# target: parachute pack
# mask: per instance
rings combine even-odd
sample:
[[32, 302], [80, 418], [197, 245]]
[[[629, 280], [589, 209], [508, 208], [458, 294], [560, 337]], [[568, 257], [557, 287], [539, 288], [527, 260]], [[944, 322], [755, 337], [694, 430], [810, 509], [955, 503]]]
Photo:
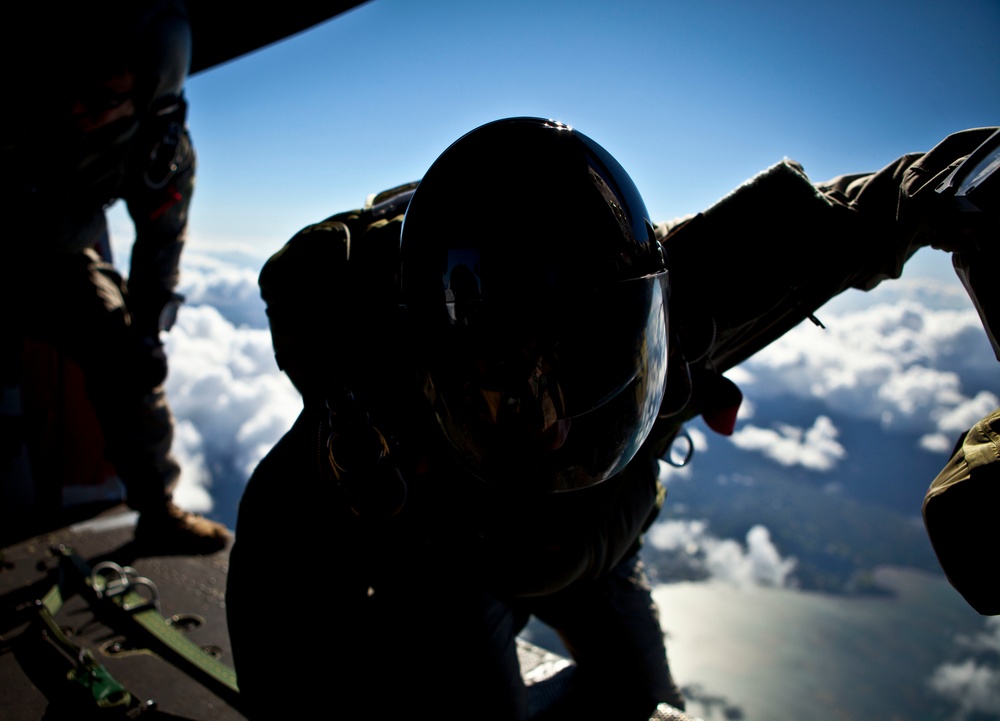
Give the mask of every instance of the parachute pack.
[[[328, 379], [342, 375], [331, 371], [331, 364], [350, 362], [350, 345], [362, 338], [377, 343], [386, 341], [376, 328], [368, 327], [379, 310], [395, 306], [395, 283], [398, 272], [385, 270], [398, 260], [400, 219], [417, 184], [412, 182], [369, 197], [362, 209], [337, 214], [301, 230], [266, 262], [259, 276], [261, 294], [266, 306], [277, 363], [306, 398], [341, 389], [324, 387]], [[358, 302], [363, 302], [370, 313], [357, 313]], [[364, 298], [355, 296], [360, 288]]]

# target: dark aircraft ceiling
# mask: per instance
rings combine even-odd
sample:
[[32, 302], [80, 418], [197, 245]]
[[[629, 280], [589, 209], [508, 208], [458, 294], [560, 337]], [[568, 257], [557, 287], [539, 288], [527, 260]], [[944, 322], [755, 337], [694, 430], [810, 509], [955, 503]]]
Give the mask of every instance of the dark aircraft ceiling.
[[252, 10], [247, 3], [233, 0], [186, 0], [191, 21], [193, 41], [190, 75], [201, 72], [298, 33], [372, 0], [330, 0], [325, 2], [290, 0], [258, 6]]

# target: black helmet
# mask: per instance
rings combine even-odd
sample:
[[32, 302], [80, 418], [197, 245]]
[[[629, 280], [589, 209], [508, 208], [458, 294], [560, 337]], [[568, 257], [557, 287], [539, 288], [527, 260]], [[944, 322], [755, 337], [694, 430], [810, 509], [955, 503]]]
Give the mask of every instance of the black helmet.
[[616, 160], [593, 140], [565, 124], [536, 118], [512, 118], [489, 123], [461, 137], [438, 158], [418, 185], [406, 212], [401, 233], [400, 291], [404, 328], [409, 333], [424, 392], [436, 423], [466, 469], [487, 483], [519, 491], [542, 492], [573, 490], [597, 484], [621, 470], [633, 457], [653, 424], [663, 396], [667, 353], [667, 275], [664, 258], [636, 186]]
[[158, 111], [164, 104], [177, 101], [187, 78], [192, 50], [192, 32], [186, 8], [182, 0], [107, 0], [99, 6], [74, 7], [61, 12], [41, 27], [47, 28], [49, 41], [54, 44], [50, 60], [61, 72], [48, 82], [68, 84], [67, 92], [87, 91], [94, 82], [125, 70], [136, 74], [136, 86], [132, 96], [138, 112]]
[[107, 202], [117, 194], [129, 157], [138, 144], [139, 128], [146, 118], [166, 115], [180, 108], [192, 50], [192, 30], [183, 0], [109, 0], [101, 3], [73, 3], [56, 9], [41, 3], [16, 3], [12, 26], [31, 40], [5, 50], [14, 68], [12, 97], [28, 99], [5, 115], [3, 127], [12, 155], [4, 157], [24, 184], [50, 192], [55, 187], [76, 203]]

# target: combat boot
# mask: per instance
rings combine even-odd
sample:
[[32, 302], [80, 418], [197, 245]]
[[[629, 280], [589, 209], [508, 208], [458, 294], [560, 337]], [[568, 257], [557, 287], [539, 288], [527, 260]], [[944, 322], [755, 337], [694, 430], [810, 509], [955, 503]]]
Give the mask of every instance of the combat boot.
[[191, 554], [210, 554], [224, 549], [230, 536], [228, 529], [223, 525], [197, 514], [183, 510], [169, 500], [162, 509], [148, 510], [140, 513], [135, 532], [135, 543], [146, 550], [162, 553]]

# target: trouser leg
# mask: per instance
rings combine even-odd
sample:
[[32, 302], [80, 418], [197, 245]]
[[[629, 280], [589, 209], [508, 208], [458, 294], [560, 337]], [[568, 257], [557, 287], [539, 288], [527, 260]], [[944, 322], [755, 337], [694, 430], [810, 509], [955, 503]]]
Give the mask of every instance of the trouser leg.
[[[527, 721], [527, 693], [521, 677], [516, 650], [516, 635], [521, 626], [509, 605], [472, 584], [463, 583], [463, 569], [451, 568], [440, 571], [427, 567], [395, 569], [384, 582], [374, 581], [368, 599], [355, 610], [336, 613], [330, 639], [336, 652], [352, 659], [331, 685], [331, 706], [347, 718], [377, 718], [398, 715], [428, 716], [443, 721], [485, 720], [494, 721]], [[266, 677], [268, 672], [251, 659], [248, 675]], [[258, 652], [244, 652], [244, 657]], [[236, 617], [243, 624], [246, 618]]]
[[50, 286], [36, 289], [23, 328], [24, 335], [49, 344], [79, 364], [83, 372], [88, 398], [93, 406], [105, 440], [107, 454], [125, 487], [129, 505], [141, 512], [164, 507], [180, 474], [180, 466], [172, 455], [173, 419], [162, 384], [166, 371], [166, 363], [161, 347], [137, 336], [130, 327], [125, 284], [115, 270], [89, 251], [54, 260], [48, 270]]
[[683, 711], [684, 701], [670, 671], [659, 615], [642, 562], [637, 553], [622, 561], [608, 576], [596, 581], [575, 584], [560, 592], [532, 603], [532, 611], [539, 619], [556, 630], [577, 664], [570, 693], [555, 715], [560, 718], [584, 718], [648, 719], [658, 704], [665, 702]]
[[141, 512], [162, 509], [171, 498], [172, 491], [180, 475], [180, 466], [171, 452], [174, 430], [173, 416], [163, 387], [159, 386], [141, 397], [129, 399], [131, 406], [110, 422], [101, 422], [107, 437], [108, 453], [126, 489], [128, 506]]
[[526, 721], [528, 708], [526, 689], [522, 680], [516, 650], [516, 634], [520, 627], [509, 606], [491, 595], [473, 588], [448, 604], [448, 612], [440, 616], [441, 628], [433, 630], [437, 637], [424, 643], [412, 643], [409, 647], [417, 652], [411, 660], [411, 667], [433, 672], [410, 693], [419, 695], [423, 689], [439, 696], [436, 700], [429, 699], [424, 708], [433, 710], [437, 719], [489, 719], [495, 721]]

